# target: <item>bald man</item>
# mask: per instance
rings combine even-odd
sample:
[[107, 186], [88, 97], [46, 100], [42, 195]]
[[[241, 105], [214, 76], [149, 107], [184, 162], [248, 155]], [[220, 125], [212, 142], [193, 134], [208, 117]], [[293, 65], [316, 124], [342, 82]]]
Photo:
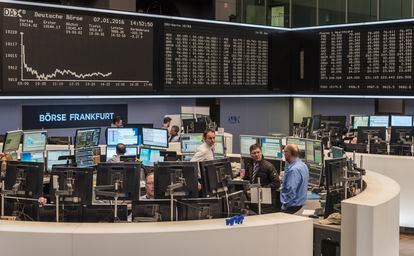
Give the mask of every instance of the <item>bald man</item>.
[[294, 213], [300, 210], [306, 202], [309, 173], [308, 167], [299, 159], [300, 151], [297, 145], [293, 144], [290, 144], [285, 147], [284, 152], [285, 158], [288, 165], [284, 175], [280, 197], [282, 206], [282, 211], [288, 213]]

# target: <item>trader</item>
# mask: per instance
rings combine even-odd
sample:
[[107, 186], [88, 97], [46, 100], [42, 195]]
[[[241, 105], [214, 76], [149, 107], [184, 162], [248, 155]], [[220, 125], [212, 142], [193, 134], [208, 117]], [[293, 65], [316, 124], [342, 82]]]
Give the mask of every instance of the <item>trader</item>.
[[195, 162], [199, 162], [211, 160], [214, 160], [214, 155], [215, 135], [215, 131], [210, 129], [207, 129], [203, 134], [203, 144], [202, 144], [198, 147], [196, 152], [190, 161]]
[[173, 126], [172, 126], [170, 131], [169, 133], [169, 137], [168, 141], [171, 142], [178, 142], [180, 141], [179, 128], [179, 127], [175, 125]]
[[120, 143], [119, 142], [116, 146], [116, 155], [109, 159], [107, 162], [111, 162], [115, 163], [117, 162], [121, 162], [121, 156], [125, 155], [126, 151], [126, 146], [124, 144]]
[[145, 180], [146, 182], [145, 186], [146, 194], [140, 197], [140, 199], [154, 199], [154, 173], [152, 172], [147, 175]]
[[[263, 205], [262, 209], [262, 213], [270, 213], [280, 211], [280, 195], [278, 191], [280, 184], [280, 180], [277, 172], [274, 166], [269, 162], [263, 158], [261, 146], [258, 144], [254, 144], [250, 146], [250, 155], [253, 161], [246, 163], [245, 172], [241, 173], [241, 177], [245, 180], [247, 180], [251, 183], [257, 184], [260, 177], [260, 183], [262, 187], [271, 188], [272, 200], [272, 205]], [[258, 211], [257, 205], [251, 205], [250, 208], [254, 211]]]
[[250, 155], [253, 160], [253, 162], [247, 164], [245, 169], [246, 169], [243, 179], [248, 180], [252, 183], [258, 184], [258, 178], [260, 178], [260, 183], [262, 187], [269, 187], [276, 190], [280, 188], [280, 182], [279, 177], [275, 168], [272, 164], [263, 158], [261, 147], [259, 144], [254, 144], [250, 146]]
[[171, 118], [167, 116], [168, 117], [164, 117], [163, 122], [162, 128], [169, 129], [171, 124], [172, 118]]
[[293, 144], [288, 144], [285, 148], [284, 152], [285, 158], [288, 164], [285, 172], [283, 181], [282, 186], [280, 198], [282, 205], [282, 211], [288, 213], [294, 213], [300, 210], [306, 202], [309, 173], [308, 167], [299, 159], [300, 151], [297, 145]]
[[112, 124], [111, 122], [111, 127], [114, 128], [122, 128], [123, 126], [123, 121], [121, 116], [115, 116], [113, 119]]

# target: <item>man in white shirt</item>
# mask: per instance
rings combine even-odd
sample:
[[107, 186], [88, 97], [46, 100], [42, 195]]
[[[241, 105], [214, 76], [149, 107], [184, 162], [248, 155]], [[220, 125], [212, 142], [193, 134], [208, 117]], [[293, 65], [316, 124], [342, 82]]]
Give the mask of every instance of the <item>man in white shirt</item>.
[[180, 142], [179, 127], [175, 125], [171, 127], [171, 129], [169, 133], [169, 137], [168, 141], [171, 142]]
[[120, 143], [119, 142], [116, 146], [116, 155], [111, 157], [107, 162], [109, 162], [116, 163], [121, 162], [121, 156], [125, 155], [126, 151], [126, 146], [124, 144]]
[[198, 147], [196, 152], [190, 161], [195, 162], [199, 162], [211, 160], [214, 160], [214, 155], [215, 135], [215, 131], [210, 129], [207, 129], [203, 134], [203, 144]]

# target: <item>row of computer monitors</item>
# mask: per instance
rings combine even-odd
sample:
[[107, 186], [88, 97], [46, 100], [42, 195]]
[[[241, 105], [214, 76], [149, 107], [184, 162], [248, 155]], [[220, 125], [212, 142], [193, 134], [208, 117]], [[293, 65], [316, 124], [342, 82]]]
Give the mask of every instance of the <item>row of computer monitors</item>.
[[[146, 128], [107, 128], [106, 132], [107, 146], [116, 146], [119, 142], [129, 146], [134, 146], [143, 145], [164, 148], [168, 148], [168, 129]], [[27, 131], [18, 130], [7, 132], [5, 138], [3, 146], [3, 152], [12, 152], [18, 150], [22, 141], [22, 151], [25, 152], [44, 151], [47, 143], [47, 131], [42, 130], [36, 131]], [[75, 148], [94, 147], [99, 145], [101, 133], [101, 128], [87, 128], [85, 129], [80, 129], [76, 130], [75, 139]]]
[[414, 126], [413, 120], [413, 116], [409, 115], [372, 115], [368, 116], [360, 115], [351, 116], [351, 118], [352, 127], [355, 131], [359, 126], [368, 127], [387, 127], [391, 126], [404, 127], [409, 127]]
[[[182, 192], [182, 196], [188, 198], [198, 198], [198, 174], [200, 166], [203, 189], [207, 196], [217, 194], [219, 188], [224, 187], [221, 183], [225, 184], [232, 179], [232, 172], [231, 165], [228, 159], [214, 160], [201, 163], [193, 162], [160, 162], [155, 165], [154, 174], [154, 182], [155, 198], [169, 198], [165, 195], [172, 182], [178, 182], [185, 178], [185, 185], [176, 189], [175, 192]], [[96, 186], [98, 191], [100, 185], [106, 186], [112, 185], [116, 182], [122, 182], [123, 186], [117, 191], [119, 198], [133, 200], [139, 199], [140, 169], [140, 163], [101, 163], [96, 166], [97, 174]], [[5, 189], [8, 190], [15, 188], [20, 178], [22, 183], [18, 188], [19, 196], [36, 198], [43, 194], [43, 183], [44, 169], [42, 163], [37, 163], [11, 162], [7, 167], [5, 182]], [[68, 178], [73, 179], [72, 189], [72, 193], [69, 197], [80, 199], [76, 202], [86, 205], [92, 204], [93, 176], [93, 172], [95, 168], [87, 167], [54, 167], [51, 174], [53, 177], [57, 176], [57, 181], [61, 190], [67, 188], [66, 184]], [[53, 190], [57, 188], [55, 178], [51, 182], [51, 196], [55, 195]], [[99, 199], [114, 199], [112, 198], [100, 197]], [[99, 197], [99, 192], [95, 194]]]
[[[262, 149], [262, 153], [264, 158], [273, 159], [280, 159], [283, 157], [282, 142], [282, 138], [267, 136], [240, 135], [240, 142], [241, 156], [250, 156], [250, 146], [254, 144], [259, 144]], [[300, 158], [308, 163], [322, 165], [324, 152], [323, 149], [323, 145], [321, 141], [308, 139], [291, 137], [286, 137], [286, 144], [296, 144], [300, 150]]]
[[[64, 165], [68, 163], [68, 157], [70, 160], [71, 152], [68, 148], [67, 150], [47, 150], [45, 155], [44, 151], [22, 152], [19, 159], [24, 162], [44, 163], [46, 158], [46, 167], [48, 171], [51, 171], [54, 165]], [[142, 165], [152, 167], [157, 162], [164, 162], [163, 149], [158, 149], [145, 147], [127, 146], [125, 157], [135, 157], [139, 156], [139, 159]], [[94, 156], [101, 156], [99, 146], [94, 148], [75, 149], [75, 161], [79, 167], [90, 167], [95, 165]], [[116, 146], [106, 146], [106, 162], [116, 155]]]

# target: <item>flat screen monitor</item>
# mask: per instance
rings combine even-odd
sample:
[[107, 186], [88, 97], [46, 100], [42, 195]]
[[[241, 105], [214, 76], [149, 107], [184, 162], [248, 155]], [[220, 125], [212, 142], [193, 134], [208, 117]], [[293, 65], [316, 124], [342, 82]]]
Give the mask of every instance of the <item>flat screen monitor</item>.
[[323, 157], [323, 145], [321, 141], [313, 140], [305, 140], [306, 145], [306, 149], [305, 160], [310, 163], [321, 165], [322, 165]]
[[151, 146], [164, 148], [168, 148], [168, 130], [166, 129], [146, 128], [143, 128], [143, 144], [147, 146]]
[[48, 150], [47, 153], [47, 169], [49, 172], [52, 171], [53, 166], [56, 165], [63, 165], [67, 164], [67, 160], [59, 160], [59, 157], [64, 156], [70, 156], [71, 154], [70, 150]]
[[344, 156], [344, 149], [339, 147], [334, 146], [331, 148], [332, 152], [332, 158], [336, 159], [337, 158], [343, 158]]
[[309, 171], [309, 176], [308, 185], [312, 186], [313, 187], [319, 187], [320, 185], [322, 173], [322, 167], [320, 166], [310, 166]]
[[261, 136], [244, 135], [240, 135], [240, 152], [242, 156], [250, 156], [250, 147], [251, 145], [260, 143], [259, 138]]
[[354, 116], [352, 119], [352, 127], [354, 130], [358, 129], [359, 126], [368, 126], [369, 124], [369, 116]]
[[213, 196], [219, 194], [224, 194], [226, 187], [231, 194], [229, 183], [233, 178], [231, 164], [228, 158], [224, 159], [206, 161], [200, 162], [200, 170], [201, 174], [203, 191], [205, 196]]
[[161, 157], [161, 152], [159, 149], [155, 149], [143, 147], [141, 147], [139, 157], [140, 155], [140, 162], [141, 162], [143, 166], [148, 166], [153, 167], [155, 163], [164, 161], [164, 157], [162, 155]]
[[75, 141], [75, 147], [78, 148], [90, 147], [94, 147], [99, 145], [100, 138], [101, 128], [88, 128], [86, 129], [80, 129], [76, 130]]
[[154, 126], [153, 124], [147, 123], [148, 124], [142, 123], [129, 123], [123, 127], [128, 128], [137, 128], [138, 130], [138, 145], [141, 145], [142, 143], [142, 129], [145, 128], [153, 128]]
[[159, 162], [154, 164], [154, 190], [156, 199], [170, 198], [169, 188], [171, 183], [176, 184], [178, 188], [174, 190], [174, 198], [198, 198], [198, 168], [199, 170], [198, 162]]
[[283, 158], [282, 157], [282, 141], [280, 138], [270, 137], [264, 137], [260, 138], [260, 144], [262, 149], [262, 153], [264, 158], [277, 159]]
[[[106, 149], [106, 161], [108, 161], [115, 156], [116, 156], [116, 146], [107, 146]], [[138, 148], [134, 146], [126, 146], [126, 151], [125, 156], [137, 156], [138, 154]]]
[[[117, 163], [99, 163], [97, 167], [97, 178], [96, 183], [98, 191], [100, 186], [113, 186], [117, 183], [119, 186], [117, 192], [121, 194], [120, 199], [131, 200], [138, 200], [139, 198], [140, 177], [141, 165], [138, 163], [132, 163], [121, 162]], [[104, 197], [96, 195], [100, 199], [109, 199], [109, 197], [103, 196]], [[111, 191], [115, 191], [114, 189], [110, 189]]]
[[16, 192], [15, 196], [19, 197], [32, 198], [36, 199], [40, 197], [43, 193], [43, 184], [44, 164], [42, 163], [21, 162], [17, 161], [9, 161], [7, 164], [6, 174], [5, 181], [5, 190], [13, 190]]
[[193, 133], [189, 134], [185, 134], [181, 135], [181, 152], [184, 153], [195, 153], [197, 149], [203, 142], [203, 134], [201, 133]]
[[56, 202], [55, 193], [56, 189], [62, 190], [66, 191], [71, 190], [71, 194], [65, 195], [60, 195], [60, 202], [71, 203], [71, 204], [92, 205], [93, 176], [94, 168], [64, 167], [52, 167], [51, 177], [50, 192], [52, 204]]
[[391, 118], [391, 126], [408, 127], [414, 126], [413, 125], [413, 116], [404, 116], [392, 115]]
[[94, 157], [100, 155], [100, 148], [98, 147], [94, 148], [79, 148], [75, 150], [75, 159], [77, 167], [91, 167], [95, 165]]
[[330, 188], [338, 186], [343, 182], [344, 173], [346, 172], [347, 165], [346, 161], [346, 157], [342, 157], [344, 158], [330, 159], [325, 160], [325, 181], [324, 185]]
[[393, 126], [391, 129], [391, 134], [390, 143], [393, 144], [400, 144], [411, 145], [413, 136], [414, 136], [414, 127], [407, 127], [403, 126], [397, 127], [399, 126]]
[[44, 163], [44, 152], [42, 151], [40, 152], [22, 152], [21, 157], [21, 161], [28, 162], [40, 163]]
[[362, 143], [367, 144], [369, 135], [371, 135], [371, 138], [377, 138], [382, 140], [385, 141], [386, 137], [386, 127], [365, 127], [359, 126], [361, 127], [358, 127], [357, 135], [357, 139], [358, 143]]
[[120, 143], [127, 145], [138, 145], [139, 141], [139, 132], [138, 128], [108, 128], [107, 131], [107, 145], [111, 146], [115, 146]]
[[47, 131], [34, 131], [32, 132], [24, 132], [23, 135], [23, 146], [22, 151], [25, 152], [40, 151], [44, 151], [46, 147], [47, 139]]
[[214, 151], [215, 155], [222, 156], [226, 155], [225, 154], [224, 145], [224, 136], [222, 135], [217, 135], [215, 136], [215, 140]]
[[389, 116], [385, 115], [374, 115], [369, 117], [369, 127], [388, 127], [389, 125]]
[[7, 132], [5, 137], [5, 141], [3, 145], [3, 152], [10, 152], [17, 151], [19, 148], [21, 140], [23, 135], [23, 131], [19, 130], [15, 130], [17, 131], [11, 131]]

